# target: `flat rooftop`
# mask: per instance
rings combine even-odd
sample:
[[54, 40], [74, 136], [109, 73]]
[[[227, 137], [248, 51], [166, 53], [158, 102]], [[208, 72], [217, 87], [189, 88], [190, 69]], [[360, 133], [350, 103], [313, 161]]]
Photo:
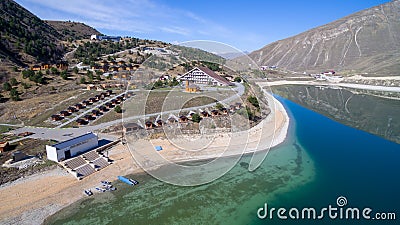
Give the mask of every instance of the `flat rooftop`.
[[51, 146], [54, 147], [58, 149], [63, 149], [69, 146], [82, 142], [86, 140], [91, 139], [96, 137], [97, 139], [97, 135], [93, 133], [88, 133], [83, 135], [58, 143]]

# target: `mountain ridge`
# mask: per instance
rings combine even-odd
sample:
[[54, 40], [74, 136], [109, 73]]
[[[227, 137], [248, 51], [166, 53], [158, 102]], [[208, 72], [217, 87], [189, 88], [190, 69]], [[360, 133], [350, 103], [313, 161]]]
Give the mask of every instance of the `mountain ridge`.
[[286, 69], [298, 72], [320, 72], [324, 70], [337, 70], [345, 73], [349, 72], [370, 73], [374, 73], [378, 75], [397, 75], [400, 68], [400, 0], [396, 0], [380, 5], [355, 13], [332, 22], [309, 30], [288, 38], [271, 43], [249, 54], [250, 57], [259, 65], [277, 66]]
[[44, 22], [45, 22], [51, 26], [59, 33], [64, 36], [64, 39], [69, 40], [67, 39], [73, 40], [84, 39], [90, 37], [90, 35], [102, 35], [99, 31], [92, 27], [86, 24], [80, 22], [66, 21], [44, 20]]
[[0, 17], [0, 33], [2, 38], [0, 40], [0, 58], [6, 61], [10, 61], [18, 65], [23, 65], [38, 61], [57, 61], [64, 50], [64, 47], [57, 41], [63, 37], [51, 26], [15, 2], [10, 0], [2, 0], [0, 3], [0, 10], [2, 13]]
[[26, 66], [30, 64], [45, 62], [55, 62], [61, 60], [66, 50], [63, 41], [71, 41], [79, 39], [89, 38], [93, 34], [100, 35], [101, 33], [95, 29], [83, 23], [67, 21], [46, 21], [41, 19], [14, 1], [10, 0], [2, 0], [0, 3], [0, 12], [2, 12], [0, 18], [0, 60], [3, 65], [11, 65]]

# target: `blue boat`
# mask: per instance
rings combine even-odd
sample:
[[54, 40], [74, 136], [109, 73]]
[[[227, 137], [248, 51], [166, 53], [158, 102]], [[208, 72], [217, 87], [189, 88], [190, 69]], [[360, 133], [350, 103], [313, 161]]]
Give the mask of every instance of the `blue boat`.
[[129, 185], [132, 185], [133, 186], [138, 184], [139, 182], [135, 180], [127, 178], [123, 176], [118, 176], [118, 179], [125, 183]]

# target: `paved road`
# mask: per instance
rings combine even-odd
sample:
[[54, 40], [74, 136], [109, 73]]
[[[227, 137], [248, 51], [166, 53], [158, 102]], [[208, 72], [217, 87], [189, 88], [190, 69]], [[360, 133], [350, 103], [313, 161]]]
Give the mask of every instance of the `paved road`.
[[68, 52], [63, 56], [63, 60], [65, 60], [66, 61], [69, 55], [75, 53], [75, 52], [78, 48], [80, 46], [75, 43], [72, 44], [76, 47], [74, 49], [69, 52]]
[[23, 125], [19, 124], [21, 125], [10, 124], [6, 124], [0, 123], [0, 126], [4, 126], [15, 127], [23, 127]]
[[[238, 99], [244, 94], [245, 88], [242, 84], [238, 83], [236, 83], [236, 87], [232, 89], [238, 93], [236, 94], [231, 96], [221, 101], [223, 103], [228, 103], [233, 101], [236, 99]], [[157, 112], [159, 113], [155, 113], [143, 115], [134, 116], [123, 118], [124, 123], [125, 122], [146, 118], [160, 115], [161, 113]], [[123, 122], [120, 120], [115, 120], [117, 121], [112, 121], [104, 123], [95, 126], [91, 126], [96, 129], [95, 130], [99, 129], [103, 129], [117, 124]], [[185, 111], [195, 111], [202, 108], [212, 107], [216, 105], [218, 103], [213, 103], [205, 105], [187, 108], [185, 108]], [[177, 113], [181, 111], [181, 109], [176, 109], [178, 110], [163, 111], [162, 114], [170, 114]], [[225, 90], [229, 90], [231, 89], [227, 89]]]
[[[122, 122], [122, 120], [116, 120], [92, 126], [83, 126], [79, 128], [52, 128], [30, 127], [25, 127], [10, 131], [15, 134], [26, 132], [33, 132], [34, 134], [30, 136], [15, 140], [12, 142], [17, 142], [26, 138], [30, 138], [46, 140], [53, 140], [62, 141], [70, 139], [74, 137], [82, 135], [88, 132], [91, 132], [97, 130], [104, 129], [111, 126]], [[236, 83], [236, 87], [232, 89], [238, 93], [222, 101], [223, 103], [227, 103], [233, 101], [243, 95], [245, 90], [244, 86], [242, 84]], [[123, 119], [124, 122], [136, 120], [148, 117], [160, 115], [160, 113], [152, 113], [154, 114], [141, 115], [124, 118]], [[211, 104], [188, 108], [184, 109], [188, 111], [193, 110], [193, 111], [197, 110], [201, 108], [212, 107], [216, 105], [216, 102]], [[163, 114], [167, 114], [176, 113], [180, 112], [180, 108], [179, 110], [164, 111]]]

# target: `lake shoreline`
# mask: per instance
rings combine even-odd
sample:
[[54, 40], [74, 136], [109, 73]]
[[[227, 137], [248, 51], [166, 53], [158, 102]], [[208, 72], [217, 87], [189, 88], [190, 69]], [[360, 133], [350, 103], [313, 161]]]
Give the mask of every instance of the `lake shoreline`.
[[[100, 186], [100, 180], [104, 180], [115, 181], [118, 175], [132, 175], [146, 172], [135, 163], [129, 150], [123, 145], [118, 145], [109, 152], [110, 158], [114, 160], [114, 163], [100, 171], [93, 174], [83, 180], [79, 181], [71, 175], [65, 173], [59, 168], [42, 173], [33, 175], [35, 178], [30, 177], [22, 178], [9, 184], [0, 187], [0, 197], [4, 200], [0, 210], [1, 214], [0, 219], [3, 224], [39, 224], [44, 223], [45, 219], [66, 207], [86, 197], [83, 193], [83, 190]], [[271, 128], [278, 134], [273, 136], [273, 141], [270, 142], [270, 147], [276, 147], [285, 141], [287, 136], [290, 119], [285, 109], [281, 103], [271, 95], [266, 92], [266, 96], [273, 101], [276, 110], [268, 116], [266, 120], [270, 120], [268, 124], [263, 122], [251, 129], [256, 131], [264, 128], [257, 126], [268, 125], [268, 129]], [[192, 162], [198, 160], [212, 159], [221, 155], [206, 154], [201, 157], [189, 158], [181, 157], [172, 161], [176, 162]], [[250, 148], [241, 154], [249, 154], [255, 151], [260, 151], [265, 149]], [[279, 124], [274, 124], [275, 116], [279, 117]]]

